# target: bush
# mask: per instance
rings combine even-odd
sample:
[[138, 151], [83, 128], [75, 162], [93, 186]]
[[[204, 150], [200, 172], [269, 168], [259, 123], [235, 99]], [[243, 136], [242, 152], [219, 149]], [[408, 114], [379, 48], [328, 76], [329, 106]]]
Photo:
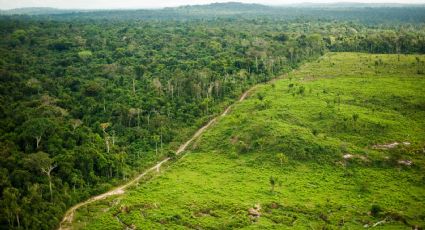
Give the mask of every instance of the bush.
[[299, 95], [304, 95], [305, 91], [305, 87], [304, 86], [300, 86], [298, 92]]
[[259, 102], [256, 105], [256, 106], [258, 110], [262, 110], [269, 109], [270, 108], [272, 103], [271, 102], [270, 100], [263, 100]]
[[370, 212], [372, 216], [377, 217], [380, 213], [381, 211], [382, 213], [382, 210], [380, 206], [376, 204], [373, 204], [371, 208]]
[[238, 159], [239, 157], [238, 153], [234, 152], [232, 152], [229, 154], [229, 158], [234, 159]]
[[172, 150], [169, 150], [167, 153], [167, 157], [172, 158], [170, 159], [175, 159], [177, 156], [176, 152]]
[[238, 141], [236, 147], [239, 153], [246, 153], [250, 151], [250, 148], [248, 144], [247, 144], [243, 141]]
[[364, 181], [360, 183], [359, 186], [359, 191], [362, 193], [366, 193], [370, 192], [370, 186], [369, 182], [365, 181]]
[[265, 96], [263, 93], [257, 93], [257, 99], [261, 101], [263, 101], [263, 100]]

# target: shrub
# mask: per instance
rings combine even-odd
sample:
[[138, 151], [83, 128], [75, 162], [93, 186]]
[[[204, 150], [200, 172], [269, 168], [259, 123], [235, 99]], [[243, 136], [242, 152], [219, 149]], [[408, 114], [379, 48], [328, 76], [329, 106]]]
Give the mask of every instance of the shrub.
[[289, 162], [288, 161], [288, 157], [283, 153], [279, 153], [276, 155], [279, 161], [281, 166], [285, 163]]
[[248, 144], [247, 144], [243, 141], [238, 141], [236, 147], [239, 153], [245, 153], [249, 152], [250, 148]]
[[175, 151], [171, 150], [170, 149], [167, 153], [167, 157], [172, 158], [170, 159], [175, 159], [177, 156]]
[[277, 182], [277, 178], [276, 178], [272, 176], [270, 176], [269, 180], [271, 188], [271, 192], [274, 193], [275, 186]]
[[355, 123], [359, 118], [359, 115], [356, 113], [352, 115], [352, 118]]
[[304, 86], [300, 86], [298, 92], [299, 95], [304, 95], [305, 91], [305, 87]]
[[260, 101], [260, 102], [256, 104], [257, 109], [259, 110], [263, 110], [268, 109], [270, 108], [272, 103], [271, 102], [270, 100], [264, 100]]
[[263, 100], [265, 96], [263, 93], [258, 93], [257, 95], [257, 99], [259, 99], [260, 101], [264, 101]]
[[370, 212], [372, 216], [377, 217], [380, 213], [381, 211], [382, 213], [382, 210], [380, 206], [376, 204], [373, 204], [371, 208]]
[[229, 154], [229, 158], [234, 159], [240, 158], [239, 157], [238, 153], [234, 152], [232, 152]]
[[362, 193], [366, 193], [370, 192], [370, 187], [369, 182], [365, 181], [364, 181], [360, 183], [359, 187], [359, 191]]

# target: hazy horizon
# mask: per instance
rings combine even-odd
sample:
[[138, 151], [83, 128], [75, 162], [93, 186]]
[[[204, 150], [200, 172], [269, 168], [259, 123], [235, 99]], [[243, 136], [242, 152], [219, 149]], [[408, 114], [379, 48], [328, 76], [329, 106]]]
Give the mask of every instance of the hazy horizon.
[[401, 0], [351, 0], [347, 1], [341, 0], [308, 0], [304, 1], [286, 0], [242, 0], [238, 1], [220, 0], [195, 0], [191, 1], [183, 0], [174, 0], [162, 1], [148, 0], [144, 1], [132, 0], [115, 1], [97, 0], [91, 0], [88, 4], [86, 0], [76, 0], [72, 1], [62, 0], [19, 0], [15, 1], [5, 0], [0, 0], [0, 8], [5, 10], [10, 9], [29, 7], [50, 7], [62, 9], [135, 9], [148, 8], [152, 9], [154, 8], [173, 7], [185, 5], [198, 5], [214, 3], [232, 2], [255, 3], [267, 5], [279, 5], [303, 3], [337, 3], [341, 2], [358, 3], [383, 3], [414, 4], [424, 4], [425, 0], [409, 0], [405, 1]]

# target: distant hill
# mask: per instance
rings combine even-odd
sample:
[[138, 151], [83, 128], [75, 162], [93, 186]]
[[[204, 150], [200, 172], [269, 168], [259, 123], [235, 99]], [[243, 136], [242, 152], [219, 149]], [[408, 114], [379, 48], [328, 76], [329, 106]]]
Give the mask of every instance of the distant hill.
[[94, 11], [92, 10], [87, 10], [67, 9], [61, 9], [46, 7], [28, 7], [26, 8], [19, 8], [8, 10], [2, 10], [1, 9], [0, 14], [5, 15], [44, 15], [61, 14], [77, 12], [85, 12]]
[[[425, 4], [414, 4], [392, 3], [367, 3], [351, 2], [347, 2], [325, 3], [320, 3], [305, 2], [301, 3], [288, 5], [293, 7], [314, 8], [362, 8], [366, 7], [375, 8], [388, 7], [392, 8], [397, 7], [425, 7]], [[287, 5], [282, 5], [282, 7], [289, 6]]]
[[[348, 2], [326, 3], [317, 3], [305, 2], [293, 4], [272, 6], [259, 4], [250, 4], [238, 2], [228, 2], [226, 3], [215, 3], [204, 5], [188, 5], [176, 7], [167, 7], [162, 9], [150, 10], [146, 10], [147, 11], [162, 12], [168, 12], [172, 11], [174, 12], [197, 13], [214, 11], [224, 15], [231, 14], [237, 14], [249, 12], [258, 13], [262, 12], [267, 13], [275, 13], [290, 8], [324, 9], [347, 8], [398, 8], [403, 7], [414, 8], [418, 7], [425, 8], [425, 4], [413, 4], [391, 3], [364, 3]], [[74, 13], [103, 12], [128, 11], [145, 11], [144, 9], [125, 10], [125, 9], [94, 10], [84, 9], [61, 9], [49, 7], [26, 7], [24, 8], [19, 8], [7, 10], [0, 10], [0, 15], [50, 15]]]
[[258, 4], [248, 4], [237, 2], [229, 2], [227, 3], [214, 3], [206, 5], [192, 5], [182, 6], [174, 8], [165, 8], [168, 10], [178, 13], [182, 13], [192, 15], [212, 15], [216, 16], [231, 15], [238, 15], [242, 14], [246, 15], [251, 14], [256, 14], [254, 15], [263, 14], [268, 15], [272, 14], [276, 14], [276, 7], [269, 6]]
[[142, 20], [192, 20], [205, 19], [228, 18], [238, 19], [239, 18], [248, 18], [253, 19], [261, 17], [271, 18], [279, 20], [294, 20], [298, 19], [307, 20], [343, 20], [356, 21], [370, 24], [399, 22], [408, 23], [423, 23], [425, 20], [425, 5], [393, 4], [378, 4], [356, 3], [345, 2], [328, 4], [303, 3], [297, 4], [277, 6], [270, 6], [258, 4], [248, 4], [237, 2], [228, 2], [226, 3], [216, 3], [205, 5], [191, 5], [158, 9], [141, 9], [127, 10], [121, 9], [99, 10], [66, 9], [46, 8], [23, 8], [0, 11], [0, 15], [13, 15], [13, 17], [19, 17], [19, 15], [27, 15], [36, 16], [40, 18], [47, 17], [57, 20], [93, 19], [112, 20], [131, 20], [135, 19]]
[[249, 4], [237, 2], [229, 2], [225, 3], [214, 3], [206, 5], [190, 5], [177, 7], [177, 9], [202, 9], [223, 10], [237, 10], [241, 11], [248, 10], [256, 10], [260, 9], [267, 10], [271, 9], [272, 7], [266, 5], [258, 4]]

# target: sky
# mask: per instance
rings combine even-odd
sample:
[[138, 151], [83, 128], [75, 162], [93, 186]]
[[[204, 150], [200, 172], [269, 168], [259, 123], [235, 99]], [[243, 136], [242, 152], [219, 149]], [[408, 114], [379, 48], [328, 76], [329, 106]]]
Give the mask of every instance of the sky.
[[344, 2], [382, 3], [419, 3], [424, 4], [425, 0], [305, 0], [301, 1], [293, 0], [0, 0], [0, 9], [9, 9], [25, 7], [50, 7], [66, 9], [108, 9], [117, 8], [121, 9], [136, 8], [155, 8], [170, 7], [184, 5], [207, 4], [217, 2], [224, 2], [235, 1], [249, 3], [257, 3], [269, 5], [277, 5], [298, 3], [307, 2], [321, 3]]

